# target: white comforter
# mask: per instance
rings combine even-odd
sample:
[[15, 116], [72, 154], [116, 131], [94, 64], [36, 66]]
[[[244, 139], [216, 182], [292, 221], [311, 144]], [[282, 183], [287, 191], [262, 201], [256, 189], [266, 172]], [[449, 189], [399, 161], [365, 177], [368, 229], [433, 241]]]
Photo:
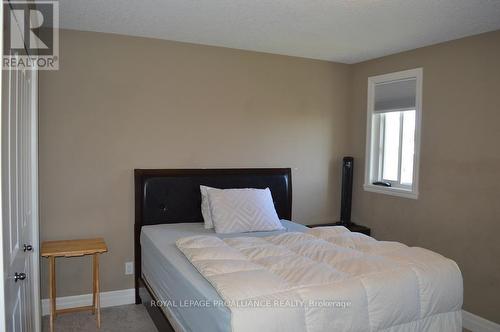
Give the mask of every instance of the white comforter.
[[461, 331], [461, 311], [463, 290], [461, 273], [455, 262], [440, 255], [425, 249], [407, 246], [400, 243], [379, 241], [359, 233], [353, 233], [343, 227], [318, 227], [310, 230], [306, 233], [286, 233], [265, 238], [247, 237], [220, 239], [214, 236], [196, 236], [178, 239], [177, 246], [197, 269], [215, 288], [231, 311], [231, 322], [233, 331], [418, 331]]

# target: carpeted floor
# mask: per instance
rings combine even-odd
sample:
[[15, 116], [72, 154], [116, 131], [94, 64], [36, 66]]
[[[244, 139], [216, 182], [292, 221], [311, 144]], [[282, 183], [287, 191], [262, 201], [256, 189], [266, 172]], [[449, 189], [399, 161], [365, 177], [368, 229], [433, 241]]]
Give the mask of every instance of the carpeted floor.
[[[97, 329], [95, 320], [95, 316], [90, 313], [85, 312], [62, 315], [56, 318], [55, 332], [134, 332], [138, 331], [143, 332], [158, 332], [143, 305], [138, 305], [132, 304], [128, 305], [105, 308], [101, 309], [101, 328]], [[43, 318], [42, 331], [49, 332], [49, 324], [48, 315]], [[469, 331], [465, 329], [462, 331], [466, 332]]]
[[[158, 332], [143, 305], [138, 305], [133, 304], [121, 306], [104, 308], [101, 309], [101, 328], [97, 330], [95, 316], [88, 312], [75, 313], [62, 315], [56, 318], [55, 328], [55, 332], [134, 332], [138, 331], [145, 332]], [[49, 316], [43, 316], [42, 331], [49, 332]]]

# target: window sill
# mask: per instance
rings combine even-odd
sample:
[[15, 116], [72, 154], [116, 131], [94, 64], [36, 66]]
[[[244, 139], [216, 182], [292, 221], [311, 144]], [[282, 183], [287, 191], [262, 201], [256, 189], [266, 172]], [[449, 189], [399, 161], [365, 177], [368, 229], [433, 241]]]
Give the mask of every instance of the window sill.
[[401, 197], [413, 199], [418, 199], [418, 192], [404, 189], [400, 188], [390, 187], [385, 187], [374, 185], [369, 184], [365, 184], [364, 186], [364, 190], [367, 191], [377, 193], [386, 194], [388, 195]]

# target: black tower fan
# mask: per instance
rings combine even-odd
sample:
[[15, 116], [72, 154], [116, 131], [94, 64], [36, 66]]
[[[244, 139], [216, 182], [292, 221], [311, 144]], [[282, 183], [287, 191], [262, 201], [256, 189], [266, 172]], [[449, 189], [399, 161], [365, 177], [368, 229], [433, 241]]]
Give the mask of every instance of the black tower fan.
[[347, 225], [351, 224], [351, 211], [352, 199], [353, 177], [353, 157], [348, 156], [343, 158], [342, 171], [342, 178], [341, 201], [341, 210], [340, 223], [343, 225]]

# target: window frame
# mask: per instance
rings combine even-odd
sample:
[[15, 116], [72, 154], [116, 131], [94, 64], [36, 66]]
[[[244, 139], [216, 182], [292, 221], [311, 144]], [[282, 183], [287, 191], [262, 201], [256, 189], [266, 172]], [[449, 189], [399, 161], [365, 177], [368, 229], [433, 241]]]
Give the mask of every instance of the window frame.
[[[419, 191], [419, 170], [421, 131], [422, 109], [422, 90], [423, 68], [416, 68], [408, 70], [370, 77], [368, 79], [367, 108], [367, 123], [366, 146], [365, 173], [364, 190], [367, 191], [414, 199], [418, 199]], [[416, 93], [415, 108], [400, 109], [392, 111], [402, 111], [415, 110], [415, 128], [413, 170], [413, 177], [411, 186], [402, 185], [393, 181], [389, 181], [394, 186], [388, 187], [374, 185], [373, 182], [378, 181], [382, 181], [383, 143], [383, 134], [380, 128], [385, 120], [374, 121], [375, 116], [378, 114], [374, 112], [375, 100], [375, 84], [386, 83], [393, 81], [405, 80], [406, 79], [416, 79]], [[400, 144], [399, 149], [402, 150], [402, 141], [400, 138]], [[398, 174], [401, 168], [401, 160], [398, 169]], [[400, 136], [404, 130], [400, 127]], [[399, 160], [402, 156], [400, 151]], [[381, 113], [377, 116], [383, 116]]]

